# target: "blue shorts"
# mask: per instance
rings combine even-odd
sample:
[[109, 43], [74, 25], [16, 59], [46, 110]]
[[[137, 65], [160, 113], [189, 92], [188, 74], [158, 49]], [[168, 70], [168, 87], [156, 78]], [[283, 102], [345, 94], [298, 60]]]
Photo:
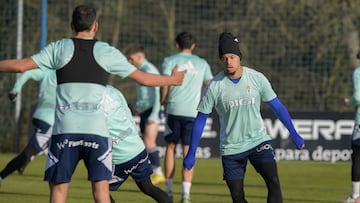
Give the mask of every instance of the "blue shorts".
[[35, 128], [32, 135], [31, 136], [28, 143], [36, 150], [36, 153], [38, 153], [42, 151], [48, 147], [48, 143], [51, 137], [52, 133], [52, 126], [45, 122], [41, 120], [34, 118], [33, 117], [32, 122]]
[[164, 128], [168, 128], [170, 129], [165, 129], [166, 132], [172, 132], [168, 134], [165, 134], [165, 141], [168, 143], [173, 143], [177, 144], [180, 140], [183, 145], [189, 145], [190, 143], [191, 136], [192, 130], [194, 124], [195, 118], [189, 117], [171, 115], [167, 115], [167, 120], [166, 127]]
[[153, 172], [152, 167], [148, 158], [148, 154], [147, 154], [146, 150], [144, 150], [132, 159], [124, 163], [116, 165], [113, 166], [113, 177], [111, 181], [110, 182], [110, 186], [109, 186], [111, 191], [116, 191], [127, 179], [130, 175], [136, 182], [140, 182], [150, 177], [150, 176]]
[[151, 108], [143, 112], [139, 115], [140, 117], [140, 122], [139, 127], [140, 125], [140, 131], [143, 135], [145, 131], [146, 124], [150, 115], [151, 115], [152, 111], [153, 108]]
[[258, 166], [264, 163], [276, 163], [275, 157], [274, 155], [274, 151], [271, 145], [271, 141], [266, 141], [255, 147], [245, 152], [237, 154], [229, 155], [222, 156], [223, 176], [224, 180], [240, 180], [244, 179], [246, 169], [248, 159], [257, 171], [257, 166]]
[[98, 135], [88, 134], [62, 134], [58, 135], [53, 135], [50, 141], [49, 151], [47, 156], [44, 180], [52, 182], [63, 183], [70, 182], [73, 173], [79, 161], [83, 158], [83, 160], [88, 172], [88, 180], [93, 181], [111, 180], [112, 160], [111, 146], [112, 143], [111, 138], [103, 137]]

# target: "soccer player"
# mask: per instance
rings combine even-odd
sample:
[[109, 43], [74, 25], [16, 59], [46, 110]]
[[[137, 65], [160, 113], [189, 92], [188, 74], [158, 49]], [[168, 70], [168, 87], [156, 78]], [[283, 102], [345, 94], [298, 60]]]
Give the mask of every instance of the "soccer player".
[[[138, 133], [136, 124], [132, 116], [131, 112], [125, 99], [119, 90], [107, 84], [107, 89], [102, 107], [103, 106], [110, 134], [113, 140], [113, 153], [112, 157], [113, 169], [113, 177], [110, 183], [110, 190], [115, 191], [126, 181], [129, 176], [131, 176], [141, 191], [158, 202], [163, 203], [169, 203], [170, 201], [165, 191], [153, 185], [149, 176], [153, 173], [153, 170], [149, 159], [149, 155], [146, 150], [144, 143]], [[112, 202], [115, 202], [112, 197]]]
[[255, 70], [241, 65], [242, 53], [241, 55], [238, 39], [230, 33], [224, 32], [219, 36], [219, 56], [224, 66], [224, 70], [218, 73], [206, 88], [197, 109], [198, 112], [192, 132], [189, 151], [183, 162], [184, 168], [189, 169], [193, 168], [195, 161], [196, 150], [209, 113], [215, 108], [219, 116], [221, 126], [220, 131], [220, 148], [223, 170], [223, 177], [226, 182], [231, 194], [233, 203], [247, 203], [244, 191], [244, 179], [247, 162], [249, 160], [256, 170], [263, 178], [266, 184], [268, 191], [267, 203], [283, 203], [282, 196], [277, 170], [277, 166], [273, 149], [271, 145], [271, 138], [267, 133], [262, 121], [260, 110], [260, 103], [263, 101], [270, 106], [276, 115], [289, 130], [292, 140], [298, 149], [304, 148], [304, 140], [297, 132], [294, 127], [289, 114], [287, 110], [280, 101], [272, 88], [270, 83], [263, 74]]
[[13, 88], [9, 94], [9, 98], [11, 102], [15, 102], [19, 93], [20, 93], [23, 86], [29, 79], [33, 79], [39, 83], [38, 98], [37, 104], [32, 117], [32, 122], [34, 129], [26, 146], [16, 157], [12, 159], [0, 173], [0, 182], [16, 170], [20, 173], [24, 173], [23, 172], [28, 163], [32, 160], [35, 155], [42, 154], [47, 149], [48, 143], [52, 133], [52, 127], [54, 123], [55, 104], [56, 92], [56, 86], [57, 84], [55, 71], [49, 70], [34, 69], [25, 72], [19, 77], [15, 83]]
[[117, 49], [104, 42], [99, 41], [94, 38], [99, 25], [96, 19], [96, 9], [86, 5], [80, 5], [75, 8], [72, 14], [71, 27], [75, 34], [72, 38], [65, 38], [49, 44], [38, 53], [28, 58], [4, 60], [0, 60], [0, 72], [23, 72], [37, 67], [56, 70], [57, 84], [55, 119], [46, 165], [44, 180], [49, 181], [50, 191], [50, 202], [66, 202], [69, 184], [73, 173], [79, 161], [83, 159], [88, 172], [88, 178], [91, 182], [94, 202], [110, 202], [109, 193], [109, 183], [112, 173], [111, 139], [109, 135], [104, 113], [100, 106], [108, 79], [109, 73], [117, 75], [123, 78], [127, 77], [141, 84], [150, 86], [173, 85], [180, 85], [184, 77], [185, 71], [178, 71], [175, 67], [172, 75], [167, 77], [141, 72], [128, 62], [125, 56]]
[[[179, 53], [166, 57], [163, 62], [162, 67], [162, 75], [169, 75], [175, 65], [178, 65], [179, 70], [187, 70], [182, 86], [161, 86], [161, 102], [166, 108], [166, 112], [167, 116], [165, 134], [166, 147], [165, 166], [166, 188], [169, 196], [172, 197], [173, 195], [172, 189], [175, 170], [175, 149], [177, 144], [181, 141], [184, 158], [187, 153], [190, 140], [191, 130], [197, 113], [196, 109], [200, 99], [201, 92], [203, 85], [209, 82], [213, 76], [209, 64], [203, 59], [192, 53], [195, 48], [195, 38], [190, 32], [181, 32], [176, 37], [176, 46], [179, 51]], [[182, 203], [190, 203], [190, 190], [192, 182], [193, 170], [182, 170]]]
[[[351, 145], [352, 149], [352, 157], [351, 155], [352, 161], [351, 172], [352, 190], [351, 194], [345, 199], [341, 202], [348, 203], [360, 202], [360, 109], [359, 105], [360, 101], [360, 67], [357, 67], [353, 72], [352, 76], [354, 93], [351, 98], [344, 98], [344, 104], [348, 106], [356, 106], [355, 122], [354, 129], [353, 129]], [[357, 55], [357, 58], [360, 59], [360, 51]]]
[[[153, 184], [157, 184], [161, 183], [165, 181], [165, 177], [163, 174], [160, 162], [160, 157], [159, 150], [156, 143], [157, 138], [158, 134], [159, 120], [160, 106], [160, 87], [150, 87], [141, 85], [136, 83], [136, 87], [137, 99], [135, 107], [135, 113], [140, 115], [140, 130], [146, 149], [149, 154], [149, 159], [152, 165], [154, 173], [150, 176]], [[132, 64], [140, 70], [149, 73], [155, 74], [159, 74], [158, 69], [151, 63], [146, 59], [145, 50], [143, 46], [136, 44], [131, 46], [126, 50], [125, 54], [131, 64]]]

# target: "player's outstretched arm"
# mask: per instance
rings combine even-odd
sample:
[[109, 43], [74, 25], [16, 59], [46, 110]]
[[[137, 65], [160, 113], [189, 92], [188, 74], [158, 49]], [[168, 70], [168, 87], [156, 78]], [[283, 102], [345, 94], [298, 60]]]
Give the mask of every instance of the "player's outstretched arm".
[[21, 73], [27, 71], [25, 70], [33, 69], [38, 67], [36, 63], [34, 62], [32, 58], [28, 57], [30, 58], [19, 59], [1, 60], [0, 63], [0, 71], [2, 72], [17, 73]]
[[296, 145], [297, 149], [301, 149], [305, 147], [304, 141], [302, 137], [300, 136], [296, 130], [293, 125], [292, 120], [288, 111], [285, 107], [280, 101], [277, 97], [272, 100], [268, 102], [266, 102], [271, 108], [275, 114], [279, 119], [286, 127], [290, 133], [290, 135], [294, 144]]
[[198, 112], [197, 116], [194, 123], [192, 131], [190, 144], [188, 152], [186, 156], [183, 161], [183, 167], [186, 169], [190, 169], [194, 166], [196, 157], [196, 150], [201, 138], [201, 136], [203, 132], [204, 126], [205, 126], [208, 115], [200, 112]]
[[147, 73], [144, 72], [139, 70], [136, 70], [128, 76], [129, 78], [142, 85], [147, 86], [158, 86], [177, 85], [181, 85], [183, 81], [185, 72], [187, 71], [178, 71], [178, 69], [177, 65], [176, 65], [172, 72], [172, 76], [167, 76], [155, 74]]

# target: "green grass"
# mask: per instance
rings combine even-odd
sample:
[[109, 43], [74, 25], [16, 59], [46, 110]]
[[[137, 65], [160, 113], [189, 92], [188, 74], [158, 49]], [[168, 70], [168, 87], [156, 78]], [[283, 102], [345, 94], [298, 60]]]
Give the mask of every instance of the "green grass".
[[[350, 162], [333, 164], [325, 162], [282, 161], [278, 163], [278, 167], [284, 200], [284, 203], [328, 203], [337, 202], [347, 196], [351, 190], [350, 173]], [[23, 175], [14, 172], [3, 181], [0, 190], [0, 202], [17, 202], [40, 203], [48, 202], [49, 196], [49, 191], [47, 183], [43, 181], [43, 175], [45, 160], [45, 156], [35, 158], [27, 167]], [[231, 202], [229, 192], [225, 183], [222, 179], [222, 171], [220, 159], [199, 159], [197, 162], [191, 192], [192, 203], [226, 203]], [[68, 199], [68, 203], [85, 203], [92, 202], [91, 189], [90, 183], [87, 179], [87, 173], [82, 163], [80, 163], [72, 179], [69, 190]], [[245, 181], [245, 189], [247, 200], [251, 203], [262, 203], [266, 202], [267, 191], [264, 183], [260, 176], [255, 172], [250, 164], [247, 170]], [[128, 203], [141, 203], [154, 202], [153, 200], [140, 192], [131, 178], [122, 185], [119, 191], [112, 192], [114, 198], [117, 202]], [[174, 203], [180, 202], [181, 185], [180, 176], [181, 159], [177, 160], [177, 167], [176, 176], [174, 184]], [[1, 160], [0, 167], [2, 169], [15, 154], [0, 154]], [[158, 186], [164, 190], [165, 186], [163, 183]]]

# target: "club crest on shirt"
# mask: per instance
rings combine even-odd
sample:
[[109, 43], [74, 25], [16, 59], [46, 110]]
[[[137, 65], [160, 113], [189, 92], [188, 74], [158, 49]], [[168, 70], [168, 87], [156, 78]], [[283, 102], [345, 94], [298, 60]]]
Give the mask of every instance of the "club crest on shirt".
[[250, 88], [251, 89], [250, 85], [246, 85], [246, 91], [249, 95], [250, 92]]

